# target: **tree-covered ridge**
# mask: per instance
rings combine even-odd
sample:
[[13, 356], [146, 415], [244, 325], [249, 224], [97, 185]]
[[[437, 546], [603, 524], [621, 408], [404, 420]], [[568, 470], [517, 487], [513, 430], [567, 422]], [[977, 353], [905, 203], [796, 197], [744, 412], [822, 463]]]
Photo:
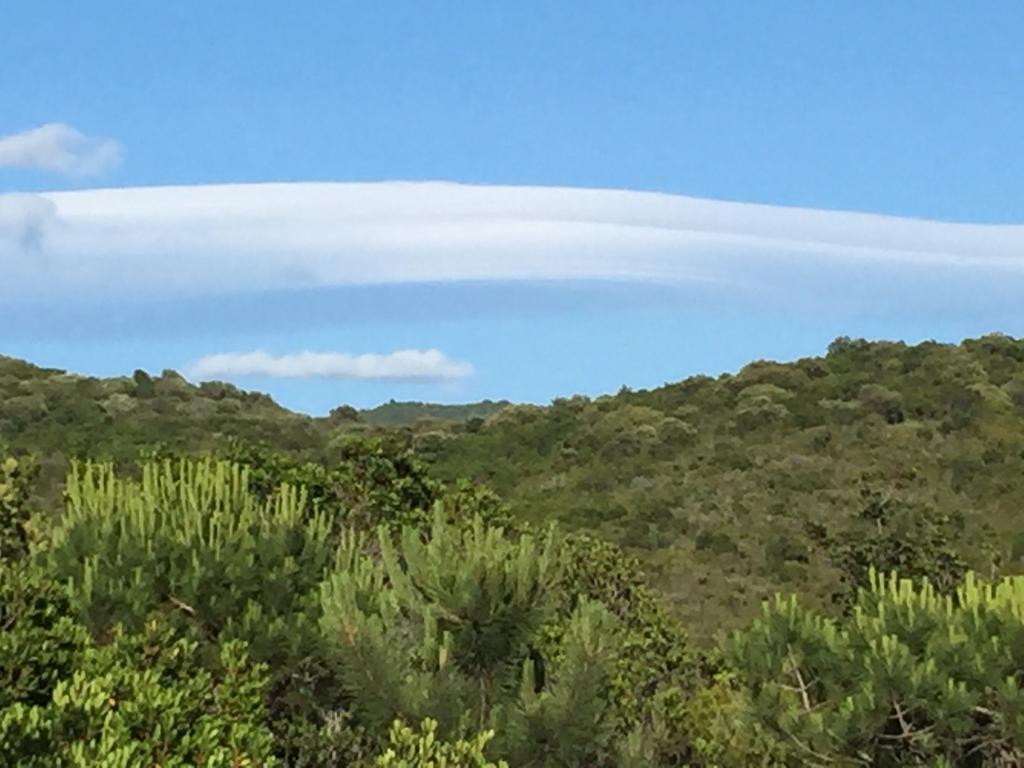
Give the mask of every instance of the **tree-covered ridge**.
[[317, 420], [285, 410], [265, 394], [245, 391], [225, 382], [205, 382], [195, 386], [170, 369], [155, 377], [138, 369], [131, 377], [101, 378], [82, 376], [55, 369], [44, 369], [16, 359], [0, 356], [0, 441], [16, 449], [29, 449], [59, 462], [61, 475], [65, 467], [62, 458], [89, 456], [132, 462], [140, 453], [160, 445], [179, 451], [192, 451], [221, 444], [229, 435], [254, 442], [267, 441], [282, 450], [316, 450], [323, 442], [324, 429]]
[[549, 407], [520, 406], [503, 409], [477, 429], [419, 435], [415, 445], [440, 478], [467, 477], [493, 487], [517, 515], [589, 531], [636, 551], [677, 614], [699, 635], [719, 634], [755, 616], [761, 601], [779, 590], [798, 592], [816, 606], [848, 603], [871, 564], [955, 582], [969, 565], [986, 574], [1024, 569], [1024, 537], [1020, 501], [1024, 496], [1024, 341], [995, 334], [954, 346], [929, 342], [917, 345], [837, 339], [825, 356], [788, 363], [754, 362], [732, 376], [697, 377], [649, 391], [623, 391], [612, 397], [559, 399]]
[[490, 417], [510, 403], [489, 401], [459, 405], [390, 401], [372, 409], [357, 410], [349, 406], [338, 406], [327, 417], [315, 418], [289, 411], [261, 392], [246, 391], [226, 382], [202, 382], [196, 386], [169, 368], [156, 377], [138, 369], [131, 377], [97, 378], [36, 366], [18, 359], [0, 356], [0, 437], [6, 444], [47, 454], [133, 459], [139, 451], [159, 444], [182, 452], [218, 446], [226, 436], [273, 445], [277, 450], [319, 455], [331, 431], [339, 428], [358, 431], [372, 427], [410, 427], [417, 424], [445, 426]]
[[507, 401], [484, 400], [476, 403], [451, 405], [417, 402], [398, 402], [391, 400], [372, 409], [363, 409], [358, 412], [359, 417], [368, 424], [376, 426], [413, 426], [420, 420], [450, 422], [466, 422], [473, 419], [486, 419], [511, 404]]
[[287, 410], [263, 393], [243, 390], [226, 382], [191, 383], [172, 369], [155, 376], [137, 369], [131, 377], [97, 378], [36, 366], [18, 359], [0, 356], [0, 441], [14, 449], [31, 451], [41, 455], [43, 475], [42, 493], [53, 500], [71, 458], [110, 459], [130, 467], [139, 455], [157, 450], [176, 454], [194, 454], [211, 450], [226, 450], [231, 443], [264, 444], [283, 454], [322, 460], [331, 455], [331, 437], [397, 428], [448, 429], [491, 416], [508, 403], [487, 401], [463, 405], [391, 402], [363, 411], [342, 404], [325, 417], [312, 417]]

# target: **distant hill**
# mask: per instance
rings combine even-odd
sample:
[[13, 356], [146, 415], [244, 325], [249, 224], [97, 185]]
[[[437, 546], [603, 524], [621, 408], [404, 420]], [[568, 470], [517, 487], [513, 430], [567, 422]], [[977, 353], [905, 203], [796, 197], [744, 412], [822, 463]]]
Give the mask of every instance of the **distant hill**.
[[430, 428], [460, 425], [470, 420], [489, 418], [509, 403], [486, 401], [465, 405], [444, 405], [393, 401], [361, 412], [345, 405], [335, 409], [329, 417], [317, 418], [289, 411], [264, 393], [243, 390], [227, 382], [205, 382], [194, 385], [172, 369], [155, 376], [138, 369], [132, 376], [101, 378], [78, 375], [61, 369], [43, 368], [15, 358], [0, 356], [0, 446], [40, 453], [49, 479], [44, 485], [51, 486], [62, 478], [68, 456], [112, 458], [123, 463], [132, 463], [140, 453], [158, 448], [172, 452], [193, 453], [221, 447], [235, 439], [251, 443], [264, 443], [286, 453], [313, 458], [325, 458], [332, 433], [424, 426], [424, 422], [438, 422]]
[[486, 400], [475, 403], [460, 405], [447, 405], [417, 402], [398, 402], [392, 400], [374, 408], [359, 411], [360, 418], [368, 424], [379, 426], [410, 426], [422, 419], [455, 422], [464, 422], [476, 418], [486, 419], [512, 403], [508, 401], [496, 401]]
[[102, 456], [118, 459], [134, 459], [139, 450], [161, 445], [171, 450], [193, 451], [217, 445], [226, 437], [267, 443], [282, 451], [314, 454], [323, 450], [332, 431], [339, 429], [358, 431], [373, 428], [422, 426], [425, 420], [455, 426], [473, 419], [486, 419], [510, 404], [506, 401], [451, 405], [392, 401], [362, 412], [345, 405], [335, 409], [329, 417], [315, 418], [285, 409], [264, 393], [243, 390], [226, 382], [204, 382], [194, 386], [172, 369], [155, 376], [139, 369], [130, 377], [97, 378], [41, 367], [15, 358], [0, 356], [0, 441], [13, 448], [29, 449], [46, 454]]

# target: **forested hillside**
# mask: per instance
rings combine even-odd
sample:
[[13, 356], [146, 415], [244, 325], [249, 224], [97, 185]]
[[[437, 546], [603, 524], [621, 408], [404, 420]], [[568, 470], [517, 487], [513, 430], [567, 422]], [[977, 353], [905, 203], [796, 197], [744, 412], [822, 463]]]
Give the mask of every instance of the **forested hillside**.
[[363, 411], [342, 404], [322, 419], [288, 411], [263, 393], [242, 390], [227, 382], [190, 383], [176, 371], [166, 370], [155, 376], [138, 369], [131, 376], [104, 379], [39, 367], [24, 361], [0, 355], [0, 441], [14, 449], [26, 449], [41, 455], [44, 474], [43, 483], [50, 492], [62, 481], [70, 457], [103, 457], [130, 466], [139, 455], [156, 450], [191, 454], [222, 447], [233, 441], [271, 446], [277, 451], [319, 460], [329, 459], [328, 444], [332, 432], [352, 433], [386, 427], [444, 428], [491, 416], [509, 403], [487, 401], [464, 405], [443, 405], [415, 402], [391, 402]]
[[315, 419], [285, 410], [263, 393], [243, 391], [225, 382], [206, 382], [194, 386], [173, 370], [166, 370], [157, 377], [138, 369], [132, 376], [102, 379], [41, 367], [13, 358], [0, 356], [0, 440], [15, 448], [25, 448], [50, 456], [103, 456], [119, 460], [134, 460], [140, 452], [161, 444], [175, 450], [192, 450], [217, 445], [230, 435], [249, 441], [265, 441], [285, 451], [314, 449], [321, 444], [321, 432]]
[[[464, 407], [392, 402], [362, 413], [342, 405], [320, 420], [289, 412], [264, 395], [217, 382], [193, 386], [173, 371], [114, 379], [86, 378], [0, 357], [0, 441], [41, 454], [51, 499], [71, 456], [110, 458], [129, 466], [140, 453], [155, 450], [194, 455], [238, 441], [328, 464], [351, 436], [392, 433], [408, 440], [440, 481], [467, 479], [494, 489], [519, 519], [593, 532], [637, 554], [673, 611], [702, 636], [725, 632], [754, 615], [760, 602], [780, 589], [797, 591], [819, 606], [838, 600], [863, 576], [866, 562], [897, 565], [923, 575], [942, 565], [953, 579], [968, 565], [984, 573], [1015, 572], [1024, 566], [1024, 537], [1019, 500], [1024, 498], [1024, 341], [995, 335], [953, 345], [835, 340], [825, 356], [790, 363], [754, 362], [733, 375], [692, 378], [653, 390], [561, 399], [546, 407], [485, 402]], [[913, 558], [900, 548], [909, 539]]]
[[438, 432], [418, 437], [416, 444], [441, 479], [465, 477], [490, 485], [521, 515], [533, 521], [557, 520], [567, 527], [591, 531], [638, 552], [676, 613], [702, 634], [732, 627], [754, 615], [760, 602], [778, 590], [796, 591], [822, 605], [841, 597], [845, 582], [862, 577], [868, 562], [934, 576], [941, 567], [954, 579], [966, 563], [985, 573], [1022, 570], [1024, 553], [1024, 340], [994, 335], [956, 345], [879, 343], [838, 339], [824, 356], [785, 364], [755, 361], [734, 375], [695, 378], [649, 391], [622, 391], [613, 397], [560, 399], [548, 407], [520, 406], [503, 410], [483, 424], [455, 435]]
[[1024, 371], [1024, 341], [990, 335], [958, 345], [873, 343], [839, 338], [824, 357], [783, 364], [760, 362], [718, 379], [699, 377], [650, 391], [503, 409], [465, 422], [418, 421], [411, 427], [374, 427], [343, 406], [323, 420], [289, 413], [266, 397], [218, 384], [193, 387], [174, 373], [110, 380], [82, 378], [3, 358], [0, 444], [0, 764], [22, 766], [485, 766], [587, 768], [670, 766], [700, 768], [836, 766], [1007, 768], [1024, 764], [1024, 576]]

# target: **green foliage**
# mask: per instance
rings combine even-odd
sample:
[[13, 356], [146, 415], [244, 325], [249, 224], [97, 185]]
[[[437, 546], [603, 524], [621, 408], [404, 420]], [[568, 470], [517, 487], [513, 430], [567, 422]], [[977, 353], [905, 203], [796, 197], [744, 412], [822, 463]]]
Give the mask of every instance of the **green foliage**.
[[872, 574], [870, 588], [862, 590], [850, 616], [841, 622], [801, 607], [796, 598], [777, 598], [751, 628], [737, 635], [727, 648], [749, 700], [747, 717], [777, 739], [777, 749], [784, 749], [786, 766], [825, 765], [848, 766], [954, 766], [1015, 765], [1024, 755], [1024, 696], [1020, 674], [1024, 666], [1024, 577], [1007, 578], [995, 585], [981, 583], [970, 573], [952, 596], [939, 594], [927, 580], [917, 582]]
[[613, 725], [609, 708], [612, 676], [620, 642], [618, 622], [599, 604], [586, 601], [579, 605], [568, 620], [558, 657], [548, 662], [542, 678], [533, 659], [524, 660], [518, 700], [513, 706], [506, 706], [496, 712], [502, 738], [498, 739], [498, 748], [514, 765], [565, 768], [590, 764], [610, 765], [619, 746], [613, 742]]
[[510, 404], [507, 400], [497, 402], [486, 400], [476, 403], [460, 405], [445, 405], [416, 402], [398, 402], [392, 400], [375, 408], [359, 411], [358, 416], [367, 423], [380, 426], [412, 426], [418, 421], [424, 419], [440, 420], [454, 423], [467, 422], [473, 419], [486, 419]]
[[235, 641], [222, 646], [217, 673], [208, 672], [197, 660], [196, 643], [175, 638], [151, 624], [138, 636], [116, 632], [110, 645], [85, 647], [76, 662], [74, 672], [55, 683], [49, 702], [35, 705], [16, 703], [0, 710], [0, 755], [9, 766], [130, 766], [139, 765], [270, 766], [276, 764], [271, 754], [272, 736], [263, 722], [262, 692], [266, 682], [266, 668], [249, 663], [244, 644]]
[[690, 765], [706, 768], [786, 768], [786, 746], [762, 724], [749, 716], [748, 693], [737, 684], [732, 674], [722, 671], [708, 684], [696, 692], [684, 705], [677, 726], [683, 730], [692, 753]]
[[412, 449], [409, 440], [399, 435], [347, 435], [335, 441], [330, 460], [322, 462], [303, 461], [268, 447], [234, 441], [216, 456], [237, 463], [246, 467], [249, 487], [260, 498], [269, 498], [284, 484], [305, 489], [308, 507], [328, 515], [334, 536], [350, 528], [372, 533], [382, 523], [397, 532], [404, 526], [430, 527], [434, 506], [441, 504], [449, 520], [469, 521], [479, 514], [491, 525], [508, 525], [513, 521], [499, 498], [488, 488], [459, 480], [446, 486], [431, 477], [424, 463]]
[[323, 703], [332, 701], [337, 686], [330, 671], [323, 666], [317, 628], [319, 584], [336, 555], [326, 513], [307, 509], [304, 490], [283, 484], [266, 499], [253, 492], [246, 467], [226, 462], [167, 460], [142, 465], [138, 481], [120, 477], [110, 465], [73, 465], [67, 481], [67, 509], [53, 530], [42, 559], [53, 573], [70, 584], [76, 609], [92, 632], [102, 637], [119, 623], [138, 630], [156, 611], [165, 614], [179, 628], [196, 628], [205, 642], [215, 647], [230, 639], [245, 639], [256, 659], [273, 665], [269, 699], [280, 751], [285, 755], [319, 750]]
[[0, 563], [0, 712], [16, 703], [28, 706], [43, 706], [48, 702], [57, 683], [70, 676], [82, 651], [91, 641], [89, 634], [75, 619], [72, 601], [67, 586], [54, 580], [45, 573], [21, 563]]
[[30, 514], [30, 502], [33, 484], [38, 472], [38, 465], [30, 458], [5, 457], [0, 451], [0, 562], [24, 556], [28, 552], [29, 540], [28, 526]]
[[364, 437], [345, 437], [332, 443], [332, 459], [334, 463], [327, 479], [327, 487], [334, 495], [333, 504], [344, 511], [346, 525], [372, 531], [378, 524], [384, 523], [397, 530], [404, 525], [425, 525], [429, 520], [430, 511], [442, 492], [442, 486], [430, 477], [426, 469], [405, 441], [396, 436]]
[[[866, 475], [942, 528], [963, 514], [948, 541], [953, 558], [983, 572], [1023, 572], [1016, 507], [1006, 501], [1024, 493], [1024, 341], [996, 334], [954, 345], [889, 343], [837, 338], [826, 356], [782, 364], [758, 360], [733, 375], [695, 377], [648, 391], [624, 390], [614, 397], [557, 399], [549, 407], [508, 405], [460, 424], [422, 408], [401, 417], [405, 425], [377, 428], [342, 408], [334, 416], [319, 420], [288, 413], [261, 395], [212, 381], [193, 388], [172, 372], [104, 380], [72, 376], [7, 358], [0, 359], [0, 438], [41, 455], [45, 470], [40, 497], [55, 501], [66, 456], [110, 457], [123, 469], [133, 466], [137, 452], [161, 445], [172, 455], [223, 450], [232, 435], [247, 444], [268, 444], [289, 466], [269, 487], [271, 493], [281, 480], [307, 486], [310, 508], [329, 508], [335, 530], [353, 524], [370, 531], [379, 523], [426, 525], [443, 484], [467, 479], [497, 491], [517, 523], [558, 521], [569, 530], [583, 530], [632, 550], [697, 642], [705, 642], [755, 616], [761, 600], [780, 589], [797, 589], [809, 602], [823, 606], [844, 587], [849, 571], [833, 550], [817, 542], [808, 530], [821, 525], [834, 537], [859, 528], [861, 479]], [[411, 424], [423, 415], [441, 417], [429, 426]], [[386, 404], [389, 413], [405, 404]]]
[[567, 620], [580, 605], [589, 601], [602, 605], [618, 622], [621, 639], [609, 683], [608, 699], [610, 708], [607, 717], [620, 746], [630, 750], [626, 755], [642, 756], [653, 765], [683, 765], [689, 750], [682, 717], [685, 703], [701, 684], [703, 660], [689, 648], [685, 632], [665, 611], [657, 595], [648, 587], [636, 560], [627, 556], [615, 545], [579, 533], [566, 537], [563, 548], [564, 560], [557, 620], [544, 627], [545, 649], [555, 660], [561, 658], [565, 634], [572, 627]]
[[868, 410], [877, 414], [888, 424], [897, 424], [904, 420], [902, 397], [899, 393], [877, 384], [864, 384], [858, 392], [858, 398]]
[[387, 528], [381, 527], [374, 543], [379, 559], [366, 551], [357, 535], [348, 538], [337, 571], [323, 587], [323, 630], [334, 646], [358, 716], [380, 733], [396, 718], [412, 722], [434, 719], [443, 737], [464, 738], [490, 727], [496, 727], [495, 753], [509, 756], [515, 765], [568, 766], [600, 747], [605, 730], [603, 693], [608, 683], [616, 638], [608, 612], [594, 603], [582, 603], [572, 615], [559, 663], [544, 665], [531, 644], [544, 622], [553, 616], [559, 567], [558, 547], [550, 531], [541, 541], [526, 533], [514, 541], [477, 519], [469, 527], [449, 524], [439, 508], [428, 536], [413, 528], [403, 528], [396, 546]]
[[137, 635], [115, 628], [109, 643], [96, 646], [86, 629], [75, 620], [68, 588], [23, 563], [0, 566], [0, 764], [15, 766], [121, 766], [148, 765], [273, 766], [262, 699], [267, 669], [249, 662], [244, 643], [234, 642], [223, 645], [212, 670], [199, 658], [197, 643], [177, 634], [158, 620], [146, 624]]
[[[707, 645], [756, 616], [761, 601], [779, 590], [798, 591], [808, 604], [826, 608], [838, 593], [846, 605], [872, 563], [954, 584], [967, 567], [986, 574], [1023, 572], [1018, 499], [1024, 496], [1024, 378], [1024, 340], [989, 335], [960, 345], [890, 343], [838, 338], [826, 356], [788, 363], [754, 362], [734, 375], [696, 377], [647, 391], [623, 391], [613, 397], [560, 399], [549, 407], [515, 406], [493, 415], [478, 431], [454, 431], [428, 445], [432, 472], [444, 482], [464, 477], [491, 485], [519, 521], [552, 522], [619, 544], [635, 555], [695, 641]], [[864, 487], [893, 497], [891, 517], [880, 526], [864, 517]]]
[[330, 527], [323, 514], [306, 511], [304, 491], [285, 485], [264, 502], [250, 491], [246, 468], [233, 463], [170, 461], [143, 464], [139, 481], [121, 478], [109, 464], [73, 465], [66, 484], [67, 509], [53, 531], [45, 556], [54, 572], [72, 584], [76, 601], [88, 626], [98, 633], [119, 622], [136, 628], [155, 610], [166, 607], [210, 637], [244, 637], [271, 652], [297, 637], [291, 621], [311, 607], [318, 584], [334, 555], [329, 540]]
[[399, 720], [394, 723], [389, 735], [390, 745], [386, 752], [377, 759], [374, 768], [509, 768], [505, 761], [491, 762], [485, 757], [484, 751], [488, 743], [493, 737], [493, 731], [487, 731], [467, 740], [461, 739], [451, 743], [440, 740], [436, 737], [437, 723], [429, 718], [423, 721], [418, 733]]
[[247, 393], [227, 383], [209, 382], [194, 387], [173, 371], [165, 371], [158, 378], [137, 370], [132, 377], [105, 379], [70, 375], [61, 370], [43, 369], [21, 361], [0, 356], [0, 440], [17, 449], [33, 451], [48, 459], [69, 455], [85, 458], [110, 459], [122, 464], [132, 464], [141, 452], [162, 444], [178, 454], [224, 446], [232, 436], [254, 442], [269, 441], [279, 449], [304, 453], [317, 453], [326, 445], [327, 423], [287, 411], [261, 393]]
[[928, 580], [942, 593], [950, 592], [958, 586], [969, 567], [953, 544], [959, 532], [953, 520], [927, 509], [909, 507], [891, 492], [882, 492], [866, 484], [861, 490], [864, 508], [848, 528], [837, 535], [830, 536], [823, 527], [811, 532], [817, 544], [824, 546], [829, 556], [842, 574], [842, 587], [832, 599], [846, 610], [856, 601], [859, 590], [870, 587], [871, 571], [896, 572], [907, 578]]
[[[289, 414], [264, 396], [214, 382], [193, 387], [173, 371], [106, 380], [77, 377], [0, 357], [0, 439], [11, 442], [20, 458], [0, 461], [0, 763], [18, 765], [405, 765], [610, 767], [1014, 766], [1023, 764], [1024, 577], [983, 585], [972, 572], [995, 577], [1024, 571], [1018, 500], [1024, 495], [1024, 341], [993, 335], [954, 346], [836, 339], [826, 357], [786, 364], [758, 361], [717, 380], [701, 376], [646, 392], [623, 389], [616, 397], [558, 399], [549, 406], [506, 406], [458, 423], [418, 405], [403, 428], [376, 428], [352, 408], [339, 407], [325, 420]], [[723, 653], [695, 649], [745, 622], [780, 586], [800, 597], [771, 603], [752, 626], [726, 642]], [[72, 461], [62, 503], [56, 502], [67, 456], [106, 456], [114, 461]], [[555, 519], [577, 533], [555, 538], [548, 526]], [[875, 577], [878, 568], [913, 581]], [[140, 448], [155, 458], [134, 466]]]

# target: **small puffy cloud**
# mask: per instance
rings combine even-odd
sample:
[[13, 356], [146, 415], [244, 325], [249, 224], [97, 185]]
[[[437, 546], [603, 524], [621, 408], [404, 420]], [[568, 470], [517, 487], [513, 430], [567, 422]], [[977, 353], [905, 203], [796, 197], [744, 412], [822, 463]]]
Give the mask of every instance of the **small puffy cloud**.
[[451, 361], [442, 351], [432, 350], [403, 350], [384, 355], [305, 352], [296, 354], [274, 356], [262, 351], [243, 353], [224, 353], [205, 356], [190, 366], [187, 371], [191, 378], [198, 380], [227, 379], [249, 376], [296, 379], [321, 378], [360, 380], [387, 380], [432, 382], [464, 379], [474, 372], [469, 363]]
[[19, 133], [0, 137], [0, 168], [9, 167], [49, 171], [71, 176], [89, 176], [101, 174], [114, 168], [121, 162], [121, 148], [117, 142], [107, 138], [88, 137], [69, 125], [58, 123], [50, 123]]

